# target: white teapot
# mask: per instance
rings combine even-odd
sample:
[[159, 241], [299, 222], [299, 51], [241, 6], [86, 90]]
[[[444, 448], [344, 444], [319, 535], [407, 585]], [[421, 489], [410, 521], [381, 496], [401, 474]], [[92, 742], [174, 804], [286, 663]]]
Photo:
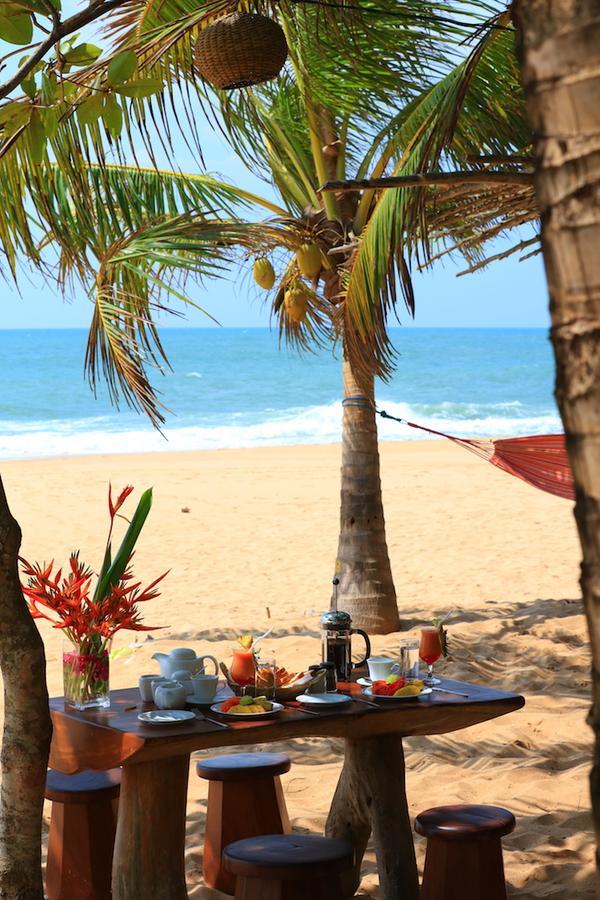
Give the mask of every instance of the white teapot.
[[214, 656], [208, 655], [197, 657], [195, 651], [190, 648], [174, 648], [169, 655], [161, 652], [154, 653], [152, 657], [159, 662], [161, 676], [168, 678], [173, 678], [175, 672], [187, 671], [189, 675], [204, 674], [205, 670], [204, 665], [204, 660], [210, 660], [214, 666], [214, 675], [218, 674], [218, 663]]
[[184, 686], [177, 682], [173, 681], [166, 681], [161, 683], [156, 687], [155, 694], [155, 705], [160, 709], [184, 709], [186, 702], [187, 692]]

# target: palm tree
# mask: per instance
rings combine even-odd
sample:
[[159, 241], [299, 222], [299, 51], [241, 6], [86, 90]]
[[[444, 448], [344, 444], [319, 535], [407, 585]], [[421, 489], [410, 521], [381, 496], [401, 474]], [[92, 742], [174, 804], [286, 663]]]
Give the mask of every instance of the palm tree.
[[[69, 70], [77, 49], [64, 48], [46, 64], [31, 65], [25, 93], [0, 106], [0, 230], [4, 268], [16, 278], [22, 257], [66, 287], [75, 278], [87, 285], [95, 305], [86, 361], [92, 385], [104, 373], [115, 401], [122, 397], [160, 425], [165, 418], [147, 371], [167, 364], [153, 315], [174, 297], [187, 301], [186, 278], [217, 277], [223, 269], [268, 254], [280, 272], [272, 309], [286, 338], [301, 346], [338, 341], [342, 352], [346, 393], [340, 561], [341, 600], [371, 631], [396, 628], [398, 617], [385, 539], [373, 401], [375, 377], [387, 377], [395, 361], [385, 328], [400, 298], [412, 312], [413, 296], [403, 248], [429, 250], [448, 238], [458, 243], [473, 268], [481, 263], [484, 240], [532, 217], [526, 188], [499, 213], [495, 192], [483, 191], [473, 209], [472, 194], [457, 187], [441, 202], [427, 191], [419, 191], [418, 214], [413, 214], [408, 190], [380, 194], [370, 187], [348, 194], [319, 192], [324, 180], [392, 174], [403, 178], [477, 155], [479, 170], [487, 170], [491, 157], [522, 152], [529, 142], [516, 75], [510, 30], [492, 20], [466, 59], [460, 43], [495, 7], [482, 1], [469, 4], [415, 0], [401, 4], [360, 0], [346, 9], [279, 4], [274, 12], [287, 33], [291, 65], [275, 84], [230, 96], [209, 91], [195, 79], [191, 50], [199, 29], [227, 7], [217, 1], [199, 7], [187, 0], [159, 4], [137, 0], [110, 21], [116, 47], [111, 59], [74, 73]], [[191, 176], [123, 165], [143, 145], [155, 165], [154, 144], [172, 152], [169, 106], [191, 146], [198, 144], [191, 94], [205, 104], [239, 155], [275, 186], [280, 199], [275, 203], [204, 175]], [[309, 282], [300, 274], [297, 252], [308, 243], [318, 248], [319, 269]], [[129, 65], [134, 51], [138, 70], [122, 77]], [[23, 861], [32, 842], [23, 841]]]
[[[530, 140], [523, 119], [511, 31], [488, 22], [470, 55], [459, 52], [459, 44], [473, 29], [475, 18], [452, 25], [447, 3], [442, 17], [435, 3], [406, 3], [399, 29], [396, 5], [383, 3], [371, 19], [366, 4], [359, 23], [333, 24], [319, 8], [277, 6], [277, 17], [286, 34], [291, 64], [275, 83], [229, 95], [197, 89], [240, 158], [277, 189], [276, 203], [207, 177], [82, 164], [82, 147], [102, 155], [107, 130], [117, 140], [112, 112], [108, 122], [89, 116], [89, 105], [98, 99], [87, 87], [80, 88], [78, 120], [71, 115], [48, 141], [57, 160], [50, 174], [30, 185], [30, 147], [16, 148], [10, 181], [31, 197], [47, 232], [60, 248], [59, 273], [85, 273], [95, 258], [95, 307], [87, 359], [93, 384], [103, 367], [115, 400], [120, 393], [159, 424], [164, 420], [146, 373], [147, 361], [156, 366], [165, 360], [152, 316], [152, 304], [163, 304], [165, 293], [177, 291], [186, 275], [217, 275], [220, 267], [269, 255], [279, 272], [271, 307], [285, 338], [301, 347], [338, 343], [343, 361], [344, 402], [340, 534], [336, 564], [339, 602], [368, 631], [385, 633], [398, 628], [398, 608], [386, 542], [379, 467], [374, 386], [376, 378], [388, 378], [395, 361], [386, 326], [400, 299], [412, 315], [414, 302], [408, 265], [400, 248], [407, 233], [417, 243], [422, 220], [432, 215], [439, 234], [460, 241], [462, 250], [476, 266], [483, 239], [515, 223], [486, 209], [477, 222], [467, 215], [468, 193], [450, 198], [459, 215], [449, 215], [450, 203], [423, 210], [409, 222], [405, 190], [381, 195], [372, 189], [337, 194], [318, 191], [325, 181], [349, 176], [408, 175], [438, 167], [444, 153], [448, 159], [521, 150]], [[173, 22], [174, 11], [142, 3], [114, 22], [118, 53], [134, 46], [142, 73], [173, 89], [177, 79], [191, 79], [191, 54], [183, 54], [208, 13], [178, 6], [180, 18]], [[125, 107], [120, 145], [142, 139], [153, 149], [147, 110], [164, 113], [164, 97], [135, 98]], [[98, 65], [79, 80], [102, 88], [107, 70]], [[247, 220], [248, 208], [272, 215], [269, 220]], [[136, 193], [141, 179], [147, 193]], [[401, 110], [390, 118], [391, 106]]]
[[[594, 731], [594, 753], [590, 781], [596, 842], [600, 848], [600, 530], [598, 522], [598, 499], [600, 495], [600, 460], [598, 448], [600, 397], [600, 356], [598, 350], [598, 322], [600, 314], [600, 271], [597, 248], [600, 244], [600, 111], [597, 100], [600, 89], [598, 62], [598, 37], [600, 33], [600, 5], [597, 0], [586, 0], [578, 5], [576, 21], [572, 18], [569, 3], [544, 1], [532, 4], [518, 0], [514, 5], [514, 17], [518, 29], [523, 79], [531, 121], [534, 129], [537, 173], [536, 188], [542, 219], [542, 238], [552, 320], [551, 334], [556, 360], [556, 397], [566, 434], [568, 451], [576, 488], [575, 514], [583, 555], [580, 580], [592, 651], [592, 705], [588, 720]], [[596, 886], [600, 896], [600, 864], [596, 852]]]

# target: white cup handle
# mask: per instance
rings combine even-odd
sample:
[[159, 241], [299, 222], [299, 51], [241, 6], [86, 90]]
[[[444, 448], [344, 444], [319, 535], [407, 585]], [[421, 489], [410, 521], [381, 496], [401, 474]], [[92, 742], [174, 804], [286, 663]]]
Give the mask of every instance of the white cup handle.
[[391, 671], [394, 673], [396, 673], [400, 672], [400, 665], [398, 664], [394, 664]]
[[198, 673], [201, 674], [204, 670], [204, 660], [210, 660], [214, 665], [214, 675], [218, 677], [219, 667], [218, 662], [214, 656], [210, 655], [206, 655], [201, 657], [200, 656], [200, 661], [201, 665], [199, 666]]

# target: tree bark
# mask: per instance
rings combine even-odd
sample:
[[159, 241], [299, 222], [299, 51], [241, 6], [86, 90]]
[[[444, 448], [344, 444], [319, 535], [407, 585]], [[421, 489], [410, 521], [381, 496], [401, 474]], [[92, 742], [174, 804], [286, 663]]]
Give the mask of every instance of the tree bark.
[[27, 608], [19, 583], [18, 558], [21, 536], [19, 525], [11, 515], [0, 478], [0, 665], [4, 688], [4, 724], [1, 756], [0, 819], [0, 895], [3, 900], [44, 900], [41, 867], [41, 824], [47, 766], [52, 731], [45, 674], [45, 656], [43, 642]]
[[[556, 397], [564, 426], [576, 491], [575, 515], [582, 548], [581, 585], [592, 649], [592, 705], [589, 718], [595, 737], [591, 792], [596, 839], [600, 845], [600, 0], [514, 0], [513, 15], [517, 31], [523, 81], [534, 138], [536, 161], [536, 193], [542, 217], [542, 241], [550, 298], [552, 337], [556, 361]], [[597, 851], [597, 892], [600, 897], [599, 855]]]
[[337, 592], [339, 607], [352, 615], [354, 625], [373, 633], [389, 633], [399, 629], [399, 616], [386, 539], [380, 476], [380, 468], [377, 431], [374, 406], [374, 383], [372, 377], [367, 385], [357, 383], [349, 361], [345, 359], [343, 365], [345, 398], [365, 398], [355, 400], [356, 405], [345, 405], [343, 415], [340, 528], [336, 572], [339, 582]]
[[383, 900], [418, 900], [419, 888], [412, 829], [405, 789], [405, 767], [402, 737], [392, 734], [346, 741], [344, 766], [338, 784], [326, 826], [326, 835], [348, 840], [355, 848], [356, 868], [352, 888], [356, 890], [360, 882], [360, 868], [372, 828], [377, 859], [379, 880], [379, 897]]

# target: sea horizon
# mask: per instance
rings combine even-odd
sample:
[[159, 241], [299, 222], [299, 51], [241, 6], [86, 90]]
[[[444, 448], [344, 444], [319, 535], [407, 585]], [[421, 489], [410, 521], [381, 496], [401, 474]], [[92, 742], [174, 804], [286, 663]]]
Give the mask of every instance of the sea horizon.
[[[243, 326], [236, 328], [198, 327], [163, 327], [160, 334], [174, 371], [152, 374], [162, 402], [169, 411], [162, 435], [141, 415], [122, 404], [120, 411], [111, 405], [103, 384], [95, 398], [83, 375], [86, 328], [0, 329], [0, 460], [76, 455], [336, 443], [341, 438], [342, 388], [340, 353], [329, 348], [305, 355], [281, 346], [275, 329]], [[390, 330], [398, 353], [397, 368], [389, 382], [376, 384], [377, 405], [392, 415], [462, 437], [514, 436], [562, 431], [553, 396], [554, 365], [547, 327], [442, 328], [410, 326]], [[378, 419], [380, 440], [413, 440], [426, 435], [395, 422]]]

